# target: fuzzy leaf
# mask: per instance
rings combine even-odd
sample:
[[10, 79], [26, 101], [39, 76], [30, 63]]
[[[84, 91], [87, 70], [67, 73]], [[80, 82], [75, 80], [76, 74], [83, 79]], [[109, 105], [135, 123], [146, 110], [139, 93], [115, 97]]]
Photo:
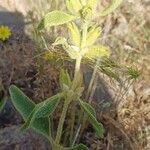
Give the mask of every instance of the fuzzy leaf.
[[38, 30], [41, 30], [48, 27], [60, 25], [64, 24], [73, 20], [77, 17], [72, 15], [71, 15], [61, 11], [56, 10], [51, 12], [50, 12], [47, 14], [45, 16], [40, 23], [38, 27]]
[[68, 72], [66, 71], [68, 70], [61, 69], [59, 80], [62, 91], [64, 88], [63, 89], [64, 85], [68, 87], [68, 89], [71, 85], [71, 80]]
[[80, 47], [81, 35], [79, 29], [76, 24], [72, 22], [73, 23], [69, 23], [67, 27], [68, 27], [71, 37], [72, 41], [76, 46]]
[[100, 45], [101, 46], [98, 45], [96, 46], [94, 46], [90, 49], [88, 51], [85, 55], [84, 57], [88, 58], [89, 59], [94, 59], [100, 57], [107, 56], [108, 58], [110, 54], [110, 50], [109, 52], [108, 48], [105, 47]]
[[112, 0], [111, 4], [100, 13], [100, 16], [105, 16], [111, 13], [117, 8], [118, 8], [120, 4], [121, 4], [123, 0]]
[[98, 137], [103, 138], [104, 130], [104, 128], [102, 124], [97, 121], [96, 117], [96, 113], [93, 107], [87, 103], [80, 100], [80, 105], [81, 107], [89, 118], [90, 123], [92, 124], [95, 130]]
[[39, 104], [38, 103], [39, 107], [35, 114], [34, 115], [35, 118], [47, 117], [51, 115], [56, 108], [60, 100], [60, 95], [58, 94], [56, 95], [51, 97], [44, 101]]
[[86, 44], [87, 42], [87, 46], [89, 46], [93, 45], [96, 41], [97, 39], [100, 35], [102, 31], [101, 28], [95, 25], [91, 26], [88, 30], [87, 39]]
[[80, 0], [82, 6], [85, 6], [87, 4], [87, 0]]
[[3, 109], [6, 103], [6, 99], [4, 98], [1, 100], [0, 98], [0, 111]]
[[74, 147], [68, 148], [63, 148], [63, 150], [88, 150], [88, 149], [85, 145], [81, 144], [75, 146]]
[[77, 13], [82, 7], [81, 2], [80, 4], [80, 0], [66, 0], [66, 6], [69, 11], [74, 14], [75, 13]]
[[88, 0], [87, 5], [91, 7], [93, 11], [96, 7], [97, 5], [97, 0]]
[[50, 133], [50, 121], [49, 117], [45, 117], [43, 118], [36, 118], [32, 124], [31, 128], [35, 130], [37, 132], [41, 134], [49, 139]]
[[60, 100], [60, 96], [58, 95], [54, 95], [56, 96], [53, 96], [42, 102], [36, 105], [34, 109], [30, 114], [27, 120], [24, 125], [23, 124], [22, 130], [25, 130], [32, 126], [33, 126], [35, 119], [47, 117], [49, 117], [53, 112], [56, 108]]
[[82, 89], [83, 81], [83, 74], [80, 72], [79, 71], [77, 75], [78, 77], [75, 81], [74, 79], [73, 88], [74, 89], [79, 90], [77, 89], [81, 88], [80, 91]]
[[35, 103], [30, 100], [31, 99], [27, 97], [20, 89], [13, 85], [11, 85], [9, 90], [10, 92], [11, 99], [13, 103], [13, 104], [17, 110], [22, 116], [24, 120], [26, 120], [34, 108], [35, 107]]
[[79, 48], [75, 46], [72, 46], [68, 44], [66, 38], [62, 37], [58, 37], [57, 39], [56, 37], [55, 43], [54, 41], [53, 46], [60, 45], [62, 45], [64, 49], [67, 53], [71, 59], [75, 59], [79, 57], [80, 53], [79, 52]]
[[72, 46], [68, 45], [68, 46], [65, 50], [68, 54], [71, 59], [78, 59], [76, 58], [80, 57], [80, 55], [79, 48], [75, 46]]
[[[26, 120], [27, 122], [27, 119], [30, 115], [34, 109], [35, 108], [35, 104], [23, 93], [20, 89], [13, 85], [12, 84], [9, 90], [10, 92], [11, 99], [14, 105], [17, 110], [22, 116], [25, 122]], [[49, 127], [49, 118], [47, 117], [43, 118], [39, 118], [35, 119], [33, 123], [31, 128], [33, 128], [37, 132], [44, 135], [44, 136], [49, 137], [50, 132]]]

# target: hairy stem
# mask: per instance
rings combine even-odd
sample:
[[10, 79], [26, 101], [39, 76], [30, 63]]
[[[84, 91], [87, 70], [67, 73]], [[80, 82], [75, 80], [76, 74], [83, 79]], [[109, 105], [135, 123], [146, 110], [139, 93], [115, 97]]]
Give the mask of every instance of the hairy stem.
[[71, 115], [71, 119], [70, 128], [70, 146], [72, 146], [72, 142], [74, 133], [74, 129], [75, 119], [76, 107], [76, 103], [73, 103]]
[[62, 112], [59, 122], [57, 130], [56, 139], [55, 140], [56, 144], [59, 144], [61, 137], [64, 123], [67, 111], [70, 101], [70, 99], [69, 101], [66, 97], [66, 100], [65, 100]]

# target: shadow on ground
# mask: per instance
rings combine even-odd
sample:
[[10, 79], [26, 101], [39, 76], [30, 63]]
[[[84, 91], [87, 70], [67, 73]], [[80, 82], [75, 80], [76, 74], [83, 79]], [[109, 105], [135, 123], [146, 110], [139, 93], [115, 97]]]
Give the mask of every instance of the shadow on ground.
[[[1, 93], [5, 93], [5, 95], [2, 94], [1, 96], [6, 96], [8, 95], [8, 89], [9, 85], [13, 83], [18, 85], [20, 87], [28, 89], [28, 88], [31, 89], [33, 87], [27, 87], [30, 85], [26, 85], [33, 80], [32, 76], [28, 82], [27, 81], [27, 75], [29, 75], [29, 70], [33, 75], [36, 73], [33, 73], [34, 68], [33, 61], [30, 60], [33, 56], [35, 48], [34, 45], [33, 41], [26, 35], [24, 31], [25, 27], [25, 23], [24, 18], [22, 14], [18, 12], [10, 12], [8, 11], [4, 8], [0, 7], [0, 25], [6, 25], [10, 27], [12, 31], [12, 35], [9, 40], [8, 40], [4, 42], [0, 41], [0, 89]], [[50, 150], [48, 142], [42, 137], [35, 133], [36, 132], [31, 131], [25, 134], [20, 133], [19, 128], [20, 128], [20, 124], [23, 123], [23, 122], [20, 116], [16, 111], [13, 106], [10, 100], [8, 99], [6, 104], [2, 111], [0, 113], [0, 150], [16, 150], [14, 149], [23, 150]], [[30, 90], [26, 91], [28, 95], [32, 95], [34, 93]]]

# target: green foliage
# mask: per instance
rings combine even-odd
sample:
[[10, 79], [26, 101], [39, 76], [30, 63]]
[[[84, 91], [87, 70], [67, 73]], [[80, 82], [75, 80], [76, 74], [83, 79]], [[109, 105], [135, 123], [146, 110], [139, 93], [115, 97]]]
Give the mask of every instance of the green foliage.
[[61, 87], [62, 91], [66, 91], [67, 88], [67, 90], [71, 87], [71, 83], [72, 83], [69, 75], [67, 71], [68, 70], [61, 69], [60, 73], [59, 82], [59, 83]]
[[[71, 123], [66, 119], [66, 115], [68, 111], [68, 108], [72, 108], [71, 104], [75, 105], [72, 107], [76, 109], [76, 105], [79, 103], [82, 109], [95, 130], [96, 133], [99, 138], [103, 138], [104, 134], [104, 128], [102, 124], [96, 120], [96, 113], [93, 107], [89, 104], [79, 99], [84, 96], [83, 91], [84, 91], [83, 82], [83, 76], [81, 72], [81, 65], [83, 58], [94, 61], [98, 59], [97, 58], [105, 56], [105, 57], [109, 57], [110, 53], [107, 47], [99, 45], [93, 45], [101, 34], [102, 30], [98, 25], [93, 24], [94, 20], [97, 16], [96, 11], [97, 0], [65, 0], [66, 6], [69, 12], [68, 13], [61, 11], [55, 10], [45, 15], [38, 26], [38, 30], [40, 31], [46, 28], [65, 24], [67, 28], [70, 35], [69, 39], [64, 37], [58, 37], [52, 45], [54, 47], [60, 44], [64, 50], [64, 54], [69, 56], [75, 63], [74, 77], [71, 81], [68, 71], [62, 69], [60, 72], [60, 76], [59, 81], [62, 92], [55, 95], [38, 104], [36, 104], [29, 99], [23, 92], [13, 85], [9, 88], [11, 98], [14, 105], [23, 118], [25, 122], [21, 129], [24, 130], [31, 128], [47, 137], [52, 145], [53, 149], [58, 150], [89, 150], [85, 145], [81, 144], [74, 146], [75, 140], [71, 134], [75, 133], [74, 128], [76, 116], [76, 110], [71, 110]], [[58, 125], [55, 140], [54, 138], [50, 131], [51, 131], [50, 117], [57, 107], [60, 101], [60, 99], [64, 100], [64, 103]], [[72, 143], [69, 144], [73, 147], [67, 148], [63, 147], [60, 143], [63, 130], [64, 122], [69, 126], [67, 129], [71, 129], [70, 135]], [[103, 16], [107, 15], [115, 10], [120, 4], [122, 0], [113, 0], [111, 4], [98, 15], [99, 16]], [[112, 71], [110, 66], [114, 65], [111, 61], [108, 67], [104, 66], [108, 63], [103, 63], [99, 68], [103, 72], [111, 76], [117, 80], [119, 80], [114, 72]], [[130, 69], [128, 73], [131, 78], [136, 78], [137, 74], [135, 71]], [[52, 51], [49, 53], [51, 58], [53, 57]], [[77, 23], [75, 19], [79, 19]], [[81, 115], [77, 117], [82, 118]]]
[[81, 107], [89, 118], [90, 123], [92, 124], [95, 130], [98, 137], [103, 138], [104, 134], [103, 136], [104, 132], [104, 128], [102, 124], [97, 121], [96, 117], [96, 113], [93, 107], [87, 103], [80, 100], [79, 103], [80, 101], [80, 105]]
[[96, 25], [93, 25], [89, 27], [87, 37], [87, 46], [89, 46], [93, 45], [96, 41], [97, 39], [100, 35], [102, 31], [101, 28]]
[[45, 117], [43, 118], [36, 118], [32, 124], [31, 128], [35, 130], [37, 132], [41, 134], [49, 139], [50, 133], [50, 121], [49, 117]]
[[97, 5], [97, 1], [99, 0], [88, 0], [87, 5], [91, 7], [93, 11], [94, 9], [95, 11], [95, 9]]
[[60, 98], [60, 96], [59, 95], [55, 95], [55, 96], [49, 98], [43, 102], [40, 103], [36, 105], [34, 109], [30, 114], [22, 128], [22, 130], [28, 129], [28, 128], [32, 127], [35, 120], [35, 119], [49, 117], [53, 112], [56, 108], [59, 102]]
[[4, 99], [0, 99], [0, 111], [3, 109], [6, 103], [6, 99], [2, 98]]
[[24, 119], [25, 120], [26, 120], [32, 111], [35, 107], [35, 103], [31, 101], [31, 99], [26, 96], [21, 90], [16, 87], [17, 86], [12, 85], [9, 90], [10, 92], [11, 99], [14, 105], [17, 110], [22, 116]]
[[66, 2], [66, 6], [69, 11], [74, 14], [74, 13], [78, 13], [79, 11], [82, 7], [80, 0], [65, 0]]
[[91, 49], [89, 49], [87, 53], [86, 52], [85, 57], [89, 59], [93, 59], [105, 56], [109, 57], [110, 53], [110, 52], [107, 47], [101, 46], [102, 45], [98, 45], [91, 47]]
[[71, 15], [61, 11], [56, 10], [54, 11], [53, 11], [47, 14], [40, 23], [38, 27], [38, 30], [41, 30], [48, 27], [60, 25], [64, 24], [73, 20], [77, 17], [72, 15]]
[[53, 46], [60, 45], [62, 45], [64, 49], [67, 53], [68, 55], [71, 59], [75, 59], [79, 57], [80, 57], [80, 55], [79, 48], [75, 46], [70, 46], [67, 42], [67, 40], [63, 37], [58, 37], [57, 39], [56, 37], [55, 43], [54, 41]]
[[[25, 122], [28, 118], [34, 109], [35, 108], [35, 104], [20, 90], [16, 87], [17, 86], [12, 85], [9, 90], [10, 92], [11, 99], [14, 105], [17, 110], [22, 116]], [[43, 118], [39, 118], [38, 120], [38, 118], [33, 122], [32, 127], [33, 129], [47, 137], [49, 137], [50, 132], [49, 129], [49, 118], [47, 117]]]
[[69, 23], [67, 26], [69, 30], [71, 37], [73, 43], [79, 47], [80, 47], [81, 37], [81, 35], [78, 27], [75, 23], [71, 22], [73, 23]]

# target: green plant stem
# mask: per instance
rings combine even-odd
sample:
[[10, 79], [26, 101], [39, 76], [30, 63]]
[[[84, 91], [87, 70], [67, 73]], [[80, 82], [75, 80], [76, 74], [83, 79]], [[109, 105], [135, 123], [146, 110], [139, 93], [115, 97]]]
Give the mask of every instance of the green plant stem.
[[[80, 45], [81, 53], [82, 51], [84, 55], [84, 51], [86, 47], [86, 43], [88, 28], [88, 22], [83, 22], [82, 29], [82, 33], [81, 46]], [[80, 59], [78, 57], [79, 60], [76, 61], [76, 65], [78, 65], [74, 68], [76, 69], [75, 74], [78, 74], [76, 73], [80, 71], [80, 67], [82, 58], [82, 55]], [[75, 143], [77, 138], [80, 131], [81, 125], [81, 123], [77, 123], [79, 124], [79, 128], [77, 128], [77, 130], [75, 134], [75, 136], [73, 140], [72, 147]], [[79, 122], [81, 122], [81, 118], [83, 117], [83, 113], [81, 112], [79, 116]]]
[[82, 57], [78, 57], [77, 61], [76, 59], [75, 72], [74, 79], [75, 81], [78, 77], [78, 73], [80, 73], [80, 69], [81, 61]]
[[88, 22], [84, 21], [86, 22], [83, 22], [82, 29], [83, 27], [82, 31], [82, 35], [81, 46], [81, 50], [85, 49], [83, 48], [86, 47], [86, 43], [87, 35], [88, 26]]
[[73, 146], [72, 143], [74, 131], [75, 118], [76, 108], [76, 103], [73, 103], [71, 115], [71, 119], [70, 128], [71, 126], [70, 131], [70, 146]]
[[55, 142], [57, 144], [59, 144], [61, 137], [64, 123], [67, 111], [70, 101], [67, 97], [66, 100], [65, 100], [62, 112], [59, 122], [58, 129], [57, 127], [57, 132]]
[[[88, 99], [88, 103], [91, 103], [90, 95], [91, 95], [90, 91], [92, 91], [92, 86], [93, 88], [94, 81], [96, 77], [96, 74], [98, 70], [98, 65], [99, 61], [98, 59], [94, 68], [90, 82], [88, 88], [86, 98], [87, 101]], [[86, 115], [83, 113], [81, 115], [82, 124], [81, 125], [80, 134], [81, 136], [83, 132], [86, 125], [87, 119], [88, 119]]]

